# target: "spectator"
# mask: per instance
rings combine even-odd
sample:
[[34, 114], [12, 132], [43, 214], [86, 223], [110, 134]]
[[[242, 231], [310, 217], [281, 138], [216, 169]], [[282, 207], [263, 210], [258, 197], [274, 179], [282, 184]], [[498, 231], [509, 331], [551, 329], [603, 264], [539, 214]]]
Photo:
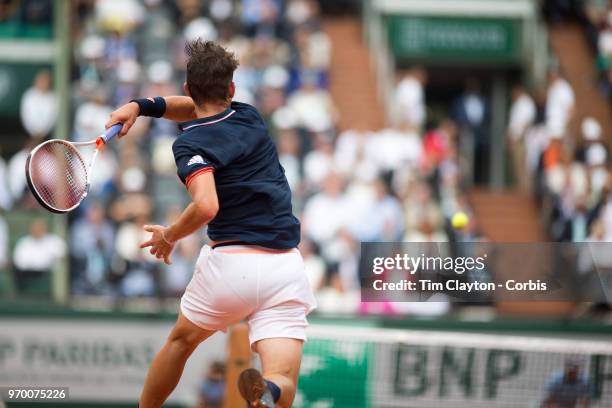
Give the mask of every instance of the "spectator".
[[564, 135], [571, 120], [574, 114], [575, 102], [574, 92], [571, 86], [568, 82], [558, 71], [553, 69], [549, 71], [548, 88], [546, 100], [546, 123], [559, 128], [559, 132]]
[[314, 140], [314, 149], [312, 150], [305, 156], [303, 165], [304, 169], [304, 177], [307, 187], [315, 190], [320, 188], [327, 177], [334, 169], [334, 145], [327, 135], [320, 133], [316, 133], [313, 138]]
[[199, 399], [197, 407], [200, 408], [222, 408], [225, 394], [225, 366], [223, 362], [215, 361], [210, 366], [205, 375], [205, 377], [201, 383], [199, 391]]
[[27, 291], [31, 285], [41, 280], [49, 277], [53, 266], [66, 254], [66, 246], [64, 240], [57, 235], [48, 232], [47, 223], [44, 219], [39, 219], [34, 220], [30, 226], [30, 231], [28, 235], [19, 239], [16, 244], [13, 255], [13, 260], [15, 268], [17, 286], [20, 291]]
[[33, 147], [34, 148], [37, 142], [32, 139], [20, 150], [12, 156], [8, 163], [8, 185], [11, 196], [11, 201], [16, 204], [19, 204], [24, 198], [27, 187], [24, 171], [28, 155]]
[[[403, 216], [401, 206], [397, 199], [390, 194], [387, 184], [382, 179], [378, 179], [373, 183], [374, 196], [371, 204], [367, 206], [365, 211], [355, 221], [352, 225], [351, 231], [353, 236], [359, 241], [366, 242], [393, 242], [401, 239], [403, 228]], [[352, 204], [357, 201], [351, 200]], [[363, 221], [367, 218], [367, 222]]]
[[482, 93], [480, 82], [477, 79], [471, 78], [466, 81], [464, 93], [454, 102], [452, 116], [459, 129], [461, 139], [468, 145], [472, 155], [474, 181], [478, 183], [483, 183], [487, 181], [491, 151], [491, 143], [488, 125], [489, 108], [488, 103]]
[[398, 84], [395, 99], [399, 115], [399, 123], [408, 125], [413, 129], [418, 132], [422, 129], [426, 119], [425, 93], [424, 89], [427, 83], [427, 73], [423, 68], [417, 67], [410, 69]]
[[547, 389], [547, 394], [543, 403], [543, 407], [548, 408], [586, 408], [589, 406], [592, 392], [591, 385], [585, 373], [582, 372], [580, 363], [574, 360], [568, 359], [565, 363], [563, 371], [555, 373], [550, 377]]
[[308, 74], [303, 76], [302, 84], [301, 88], [292, 95], [288, 101], [288, 106], [294, 111], [297, 116], [299, 125], [308, 131], [313, 132], [331, 132], [334, 128], [338, 115], [330, 95], [326, 90], [317, 88], [317, 77], [313, 74]]
[[115, 243], [115, 251], [124, 263], [123, 269], [120, 273], [119, 293], [126, 297], [153, 296], [158, 290], [155, 277], [157, 265], [155, 257], [147, 251], [139, 249], [139, 244], [143, 242], [147, 239], [147, 234], [142, 228], [149, 221], [145, 214], [136, 217], [132, 220], [122, 223], [117, 230], [117, 237]]
[[95, 204], [86, 209], [86, 216], [78, 220], [71, 226], [70, 239], [70, 247], [72, 260], [73, 282], [73, 290], [78, 293], [99, 294], [108, 292], [108, 273], [110, 269], [111, 257], [113, 253], [114, 233], [114, 228], [105, 217], [103, 208]]
[[42, 139], [49, 135], [53, 128], [57, 119], [58, 111], [58, 104], [56, 96], [51, 87], [51, 75], [49, 71], [45, 70], [37, 72], [33, 84], [24, 94], [21, 100], [21, 105], [20, 112], [22, 124], [30, 136], [38, 140]]
[[98, 136], [113, 109], [106, 102], [107, 95], [103, 89], [98, 88], [89, 95], [88, 100], [77, 108], [74, 121], [74, 128], [75, 134], [73, 140], [79, 142], [91, 140]]
[[536, 106], [534, 101], [526, 90], [521, 86], [516, 86], [512, 91], [512, 104], [510, 109], [509, 118], [508, 131], [509, 145], [512, 157], [512, 165], [518, 186], [524, 191], [528, 191], [529, 187], [529, 177], [527, 168], [524, 138], [525, 132], [534, 124], [536, 117]]
[[332, 173], [326, 177], [321, 191], [308, 200], [304, 209], [303, 222], [303, 226], [304, 234], [315, 242], [320, 247], [324, 247], [334, 239], [338, 231], [346, 226], [346, 207], [347, 202], [343, 193], [343, 180], [339, 175]]

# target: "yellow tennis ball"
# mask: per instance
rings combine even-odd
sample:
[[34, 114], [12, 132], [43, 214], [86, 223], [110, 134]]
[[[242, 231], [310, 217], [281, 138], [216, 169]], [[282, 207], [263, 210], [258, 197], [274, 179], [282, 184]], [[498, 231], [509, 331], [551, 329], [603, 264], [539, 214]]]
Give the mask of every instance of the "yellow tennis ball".
[[462, 212], [457, 212], [452, 216], [451, 221], [451, 225], [456, 229], [460, 229], [464, 228], [467, 224], [469, 220], [469, 219], [466, 213]]

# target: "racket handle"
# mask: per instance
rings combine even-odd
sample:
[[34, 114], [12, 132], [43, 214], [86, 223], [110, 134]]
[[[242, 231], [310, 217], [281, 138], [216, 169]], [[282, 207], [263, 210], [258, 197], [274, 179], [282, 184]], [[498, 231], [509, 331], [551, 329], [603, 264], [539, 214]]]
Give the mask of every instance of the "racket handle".
[[101, 137], [103, 141], [105, 144], [113, 138], [118, 135], [124, 125], [121, 122], [110, 127]]

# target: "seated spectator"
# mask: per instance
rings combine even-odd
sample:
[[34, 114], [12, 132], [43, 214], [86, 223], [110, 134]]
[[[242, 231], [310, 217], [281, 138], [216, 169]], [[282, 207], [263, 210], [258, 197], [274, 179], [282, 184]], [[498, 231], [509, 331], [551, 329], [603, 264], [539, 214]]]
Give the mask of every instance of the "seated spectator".
[[334, 129], [338, 115], [330, 95], [328, 92], [317, 87], [317, 78], [313, 75], [304, 75], [303, 82], [301, 88], [291, 95], [288, 101], [288, 105], [297, 115], [299, 126], [311, 132], [330, 132]]
[[115, 243], [115, 252], [124, 263], [124, 267], [120, 272], [119, 293], [125, 297], [153, 296], [157, 291], [155, 276], [158, 265], [155, 257], [146, 250], [141, 250], [138, 246], [148, 238], [147, 233], [143, 230], [143, 226], [148, 223], [148, 217], [145, 215], [141, 215], [132, 220], [123, 223], [118, 227], [117, 236]]
[[222, 408], [225, 394], [225, 364], [222, 362], [216, 361], [211, 364], [202, 381], [199, 390], [199, 399], [197, 408]]
[[38, 219], [34, 220], [30, 226], [30, 234], [19, 239], [16, 244], [13, 254], [13, 260], [17, 286], [20, 292], [26, 292], [34, 286], [42, 281], [48, 280], [53, 267], [66, 253], [66, 245], [63, 239], [57, 235], [48, 232], [47, 223], [44, 219]]
[[58, 102], [56, 96], [51, 87], [51, 72], [44, 70], [37, 73], [32, 86], [23, 95], [21, 102], [20, 113], [22, 124], [30, 136], [38, 140], [43, 139], [50, 134], [55, 125], [58, 114]]
[[308, 188], [312, 190], [318, 190], [332, 171], [334, 171], [334, 145], [327, 135], [322, 133], [318, 133], [313, 135], [314, 143], [314, 147], [304, 158], [303, 166], [304, 178]]
[[324, 180], [322, 191], [312, 196], [305, 204], [303, 219], [303, 230], [305, 235], [316, 243], [319, 247], [323, 247], [330, 243], [336, 236], [337, 232], [346, 225], [346, 215], [347, 201], [343, 193], [344, 187], [344, 182], [340, 176], [332, 173]]
[[542, 407], [546, 408], [561, 407], [588, 407], [592, 394], [592, 386], [586, 373], [581, 369], [581, 363], [573, 359], [569, 359], [565, 361], [563, 370], [552, 374], [548, 381], [546, 395]]
[[98, 88], [89, 95], [87, 102], [80, 104], [75, 113], [74, 124], [74, 135], [73, 140], [79, 142], [88, 141], [97, 137], [100, 133], [113, 110], [106, 102], [107, 96], [105, 90]]
[[72, 275], [73, 290], [78, 293], [87, 293], [100, 294], [108, 292], [107, 282], [111, 259], [113, 253], [114, 229], [110, 222], [105, 219], [104, 209], [94, 203], [91, 207], [87, 208], [85, 217], [80, 218], [72, 224], [70, 234], [70, 252], [72, 259]]
[[[391, 242], [400, 240], [404, 229], [403, 215], [401, 205], [397, 199], [389, 193], [389, 189], [386, 183], [382, 179], [377, 179], [373, 184], [373, 198], [369, 204], [365, 207], [365, 211], [357, 217], [351, 225], [351, 233], [358, 241], [367, 242]], [[350, 199], [350, 203], [358, 203], [359, 201]]]
[[432, 195], [432, 191], [430, 186], [423, 182], [417, 182], [411, 188], [404, 203], [404, 215], [406, 235], [403, 240], [410, 241], [414, 238], [422, 238], [422, 234], [433, 234], [443, 239], [437, 240], [433, 240], [434, 242], [445, 241], [442, 231], [444, 221], [439, 207]]

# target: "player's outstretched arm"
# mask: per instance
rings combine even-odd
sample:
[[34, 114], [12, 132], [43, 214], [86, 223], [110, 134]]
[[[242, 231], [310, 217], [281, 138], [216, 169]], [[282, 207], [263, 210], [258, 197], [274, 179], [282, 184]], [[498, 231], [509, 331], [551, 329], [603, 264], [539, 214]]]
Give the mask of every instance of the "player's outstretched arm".
[[150, 253], [161, 259], [167, 264], [171, 264], [170, 256], [177, 241], [193, 233], [211, 221], [217, 214], [219, 207], [215, 184], [214, 177], [212, 172], [204, 172], [192, 179], [189, 184], [188, 188], [192, 201], [175, 223], [168, 227], [157, 225], [148, 225], [144, 227], [145, 231], [153, 233], [151, 239], [141, 244], [140, 247], [145, 248], [150, 247]]
[[119, 134], [119, 138], [125, 136], [133, 125], [139, 116], [162, 117], [166, 119], [181, 122], [192, 120], [197, 118], [195, 111], [195, 105], [192, 99], [187, 96], [165, 96], [167, 97], [146, 98], [134, 100], [120, 107], [111, 113], [110, 117], [106, 125], [107, 129], [113, 125], [119, 123], [123, 123], [123, 127]]
[[196, 107], [191, 97], [185, 96], [166, 96], [164, 98], [166, 105], [166, 110], [163, 116], [166, 119], [180, 122], [184, 122], [197, 119], [195, 108]]

